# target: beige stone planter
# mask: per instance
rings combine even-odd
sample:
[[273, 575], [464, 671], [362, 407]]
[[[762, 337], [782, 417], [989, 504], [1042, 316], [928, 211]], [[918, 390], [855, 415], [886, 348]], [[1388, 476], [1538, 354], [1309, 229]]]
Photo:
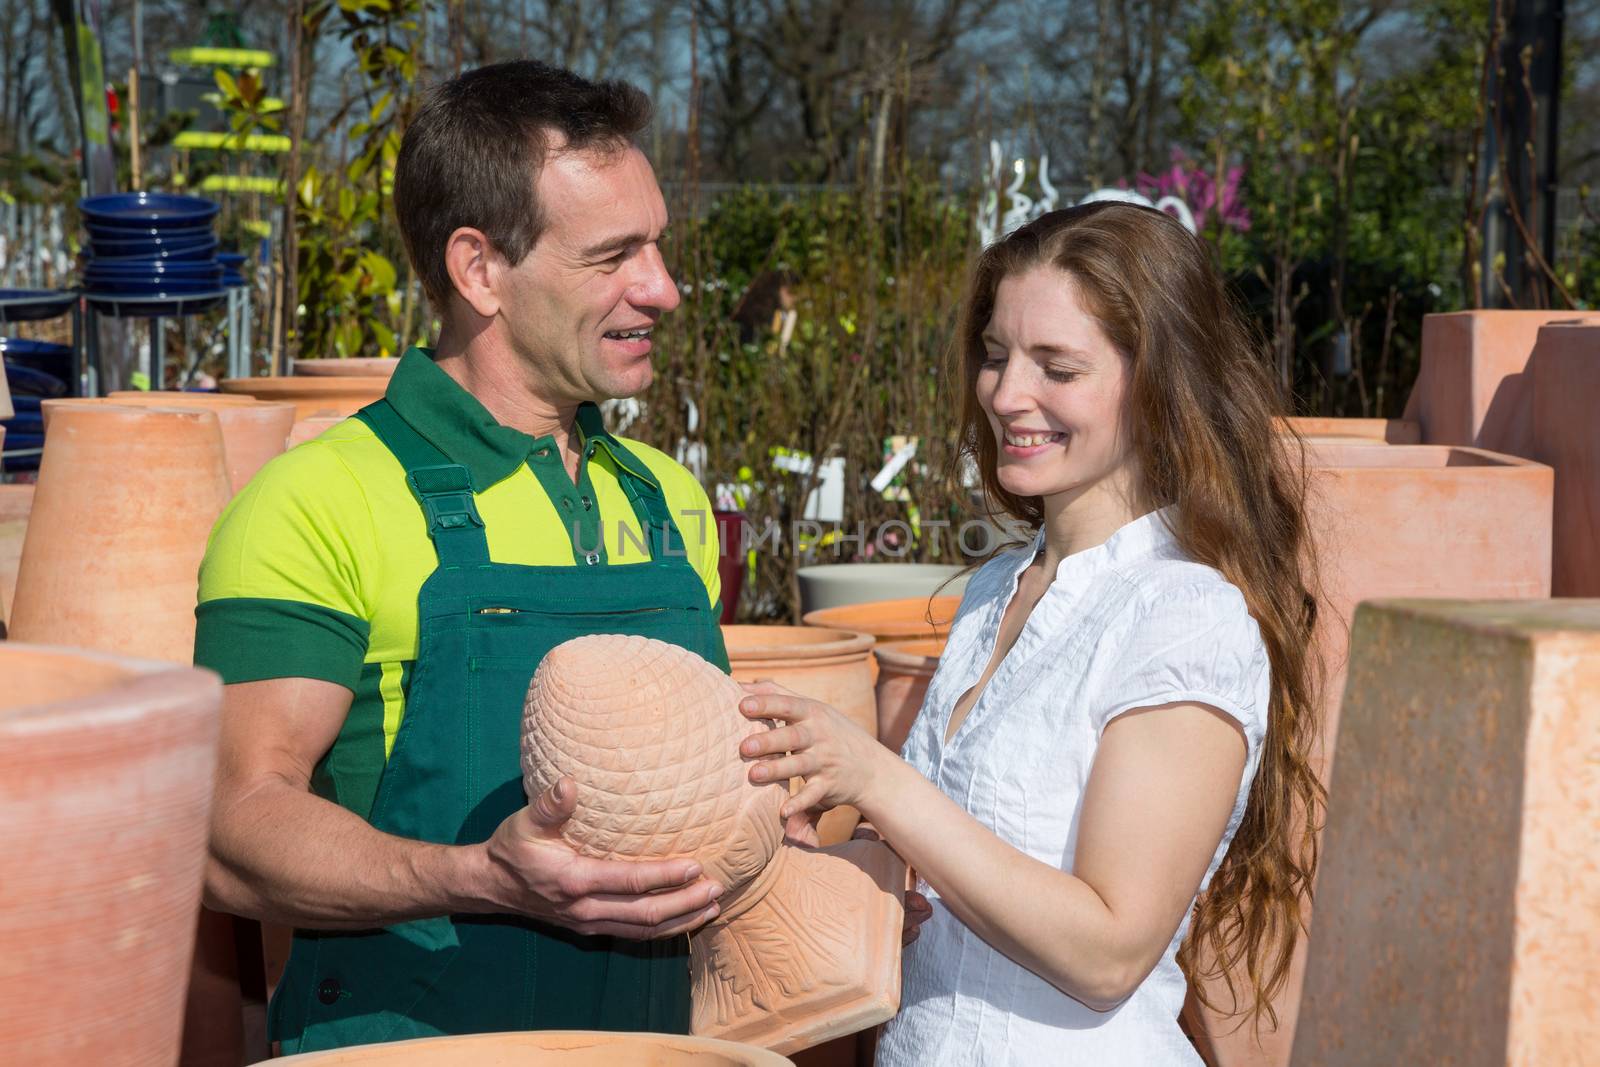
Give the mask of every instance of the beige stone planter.
[[780, 1067], [793, 1062], [773, 1052], [744, 1045], [708, 1039], [651, 1034], [566, 1031], [489, 1034], [407, 1041], [284, 1057], [274, 1063], [358, 1067], [369, 1065], [403, 1065], [407, 1067], [575, 1067]]
[[337, 376], [298, 376], [237, 379], [225, 379], [218, 384], [224, 394], [252, 396], [259, 400], [288, 402], [295, 405], [297, 421], [317, 415], [348, 416], [383, 396], [388, 384], [387, 377], [372, 375]]
[[1600, 314], [1569, 311], [1476, 310], [1424, 316], [1420, 370], [1402, 417], [1420, 424], [1425, 443], [1472, 446], [1520, 456], [1532, 456], [1531, 381], [1525, 373], [1541, 327], [1553, 322], [1600, 322]]
[[30, 484], [0, 484], [0, 622], [8, 622], [12, 617], [12, 610], [18, 571], [26, 529], [36, 487]]
[[879, 741], [896, 752], [900, 750], [920, 709], [944, 648], [945, 640], [941, 638], [876, 645], [873, 653], [878, 665], [876, 692]]
[[948, 634], [949, 627], [959, 607], [960, 596], [922, 596], [839, 606], [807, 612], [802, 620], [806, 625], [871, 634], [879, 643], [932, 639], [941, 639]]
[[212, 409], [218, 417], [223, 439], [230, 484], [234, 493], [242, 489], [266, 462], [284, 451], [296, 414], [295, 406], [287, 403], [258, 401], [248, 396], [183, 392], [118, 392], [109, 393], [109, 401], [140, 406]]
[[1296, 1067], [1357, 1064], [1575, 1064], [1592, 1062], [1600, 1042], [1600, 866], [1600, 734], [1595, 701], [1600, 688], [1600, 600], [1518, 602], [1396, 601], [1365, 605], [1358, 613], [1334, 779], [1339, 798], [1329, 814], [1315, 928], [1293, 1060]]
[[1542, 328], [1529, 371], [1533, 381], [1532, 396], [1533, 458], [1555, 468], [1552, 593], [1557, 596], [1600, 597], [1600, 325], [1559, 325]]
[[1404, 420], [1367, 418], [1290, 417], [1284, 421], [1301, 435], [1309, 439], [1353, 440], [1389, 444], [1421, 444], [1421, 428], [1416, 422]]
[[175, 1064], [177, 1059], [185, 990], [201, 886], [221, 696], [220, 682], [207, 672], [74, 650], [0, 642], [0, 857], [0, 1060], [30, 1067], [80, 1067], [87, 1064]]
[[[869, 635], [814, 627], [733, 625], [722, 627], [733, 677], [741, 683], [765, 678], [800, 694], [833, 706], [862, 728], [876, 735], [877, 717], [871, 650], [874, 642]], [[841, 807], [824, 814], [820, 827], [824, 845], [847, 841], [860, 817], [854, 809]]]
[[[1330, 805], [1336, 808], [1343, 793], [1334, 756], [1350, 624], [1360, 601], [1386, 597], [1433, 597], [1523, 599], [1550, 595], [1552, 471], [1542, 464], [1470, 448], [1312, 443], [1307, 456], [1315, 468], [1308, 517], [1320, 551], [1325, 596], [1316, 643], [1329, 672], [1323, 702], [1323, 740], [1317, 763], [1326, 783], [1331, 769]], [[1303, 976], [1303, 950], [1287, 987], [1276, 1003], [1281, 1025], [1275, 1033], [1266, 1031], [1260, 1048], [1235, 1020], [1207, 1021], [1222, 1067], [1288, 1064]], [[1227, 1004], [1225, 991], [1215, 995]]]
[[230, 495], [219, 423], [214, 411], [45, 401], [51, 419], [19, 567], [11, 633], [18, 640], [83, 647], [125, 655], [187, 663], [192, 659], [199, 565], [210, 530]]
[[832, 564], [802, 567], [797, 571], [802, 612], [809, 612], [848, 605], [907, 598], [920, 598], [925, 601], [932, 596], [960, 596], [970, 576], [961, 565], [886, 562]]
[[353, 377], [360, 376], [390, 378], [399, 362], [399, 358], [377, 357], [360, 357], [341, 359], [296, 359], [293, 364], [293, 375], [299, 377]]

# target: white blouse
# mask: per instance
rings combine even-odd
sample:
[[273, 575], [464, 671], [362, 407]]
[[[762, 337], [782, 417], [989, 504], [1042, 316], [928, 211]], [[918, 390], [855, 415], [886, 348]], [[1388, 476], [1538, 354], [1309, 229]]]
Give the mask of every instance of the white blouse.
[[[1035, 859], [1072, 871], [1079, 807], [1102, 732], [1109, 720], [1132, 709], [1179, 701], [1209, 704], [1239, 721], [1249, 752], [1229, 821], [1201, 885], [1208, 885], [1242, 818], [1266, 728], [1271, 674], [1265, 645], [1239, 591], [1215, 570], [1187, 559], [1157, 511], [1123, 526], [1105, 544], [1068, 556], [951, 742], [943, 738], [954, 704], [981, 676], [993, 655], [1001, 621], [1022, 573], [1043, 545], [1043, 533], [1030, 545], [1002, 553], [982, 567], [970, 580], [944, 651], [902, 755], [989, 830]], [[905, 955], [901, 1011], [887, 1026], [877, 1050], [878, 1066], [1091, 1064], [1095, 1067], [1190, 1067], [1202, 1063], [1177, 1025], [1186, 987], [1174, 957], [1190, 923], [1186, 916], [1154, 970], [1125, 1002], [1104, 1014], [1086, 1007], [992, 948], [954, 917], [924, 882], [934, 913]]]

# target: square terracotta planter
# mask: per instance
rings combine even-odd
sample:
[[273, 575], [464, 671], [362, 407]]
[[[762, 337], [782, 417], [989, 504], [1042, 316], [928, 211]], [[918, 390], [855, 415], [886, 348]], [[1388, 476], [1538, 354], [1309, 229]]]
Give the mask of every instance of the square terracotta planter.
[[1424, 443], [1473, 446], [1520, 456], [1532, 456], [1531, 382], [1525, 373], [1541, 327], [1554, 322], [1600, 322], [1600, 315], [1572, 311], [1474, 310], [1424, 316], [1420, 370], [1402, 418], [1419, 423]]
[[1531, 366], [1533, 382], [1532, 414], [1533, 436], [1532, 457], [1555, 469], [1552, 593], [1557, 596], [1600, 597], [1600, 325], [1556, 325], [1542, 328]]
[[1282, 420], [1306, 438], [1357, 441], [1378, 444], [1421, 444], [1421, 427], [1415, 422], [1402, 419], [1309, 417], [1297, 416]]
[[[1477, 449], [1428, 445], [1372, 447], [1368, 445], [1311, 442], [1306, 457], [1313, 468], [1308, 517], [1319, 552], [1324, 596], [1316, 646], [1326, 665], [1321, 750], [1315, 759], [1325, 784], [1334, 772], [1328, 805], [1336, 810], [1343, 796], [1335, 760], [1349, 631], [1358, 603], [1380, 597], [1431, 597], [1517, 599], [1548, 597], [1550, 588], [1553, 472], [1543, 464]], [[1288, 984], [1276, 1003], [1281, 1025], [1275, 1032], [1264, 1029], [1259, 1046], [1238, 1020], [1207, 1018], [1205, 1025], [1221, 1067], [1287, 1066], [1304, 974], [1304, 941]], [[1226, 990], [1218, 987], [1212, 998], [1228, 1004]], [[1318, 931], [1313, 920], [1310, 937], [1314, 943]]]
[[1388, 601], [1364, 605], [1358, 614], [1339, 736], [1339, 750], [1307, 977], [1292, 1061], [1298, 1067], [1353, 1064], [1497, 1064], [1537, 1066], [1593, 1062], [1600, 1036], [1600, 725], [1594, 698], [1600, 690], [1600, 600], [1514, 602]]

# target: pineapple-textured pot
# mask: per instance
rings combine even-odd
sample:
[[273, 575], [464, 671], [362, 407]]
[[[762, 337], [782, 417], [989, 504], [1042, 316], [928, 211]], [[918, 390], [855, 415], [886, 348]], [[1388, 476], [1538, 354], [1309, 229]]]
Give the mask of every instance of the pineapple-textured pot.
[[766, 728], [738, 712], [744, 689], [712, 665], [682, 647], [638, 636], [596, 635], [567, 641], [547, 654], [531, 682], [525, 710], [523, 745], [524, 788], [530, 797], [540, 796], [564, 775], [578, 783], [577, 808], [562, 834], [579, 853], [602, 858], [695, 858], [708, 878], [724, 886], [719, 916], [691, 937], [694, 1034], [746, 1042], [788, 1053], [881, 1023], [898, 1010], [904, 865], [879, 841], [853, 841], [816, 851], [785, 845], [778, 812], [786, 796], [782, 784], [755, 786], [748, 781], [749, 764], [737, 753], [741, 739]]

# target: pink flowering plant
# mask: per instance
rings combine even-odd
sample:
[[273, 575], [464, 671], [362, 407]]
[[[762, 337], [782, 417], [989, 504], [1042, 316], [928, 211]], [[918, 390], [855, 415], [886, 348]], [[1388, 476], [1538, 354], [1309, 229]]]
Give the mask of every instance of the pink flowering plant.
[[1180, 199], [1188, 206], [1200, 231], [1205, 233], [1214, 213], [1217, 228], [1240, 233], [1250, 232], [1251, 217], [1241, 192], [1245, 168], [1236, 164], [1227, 169], [1219, 187], [1214, 173], [1197, 164], [1180, 149], [1174, 148], [1171, 154], [1171, 166], [1157, 174], [1140, 173], [1135, 180], [1135, 191], [1155, 202], [1170, 195]]

